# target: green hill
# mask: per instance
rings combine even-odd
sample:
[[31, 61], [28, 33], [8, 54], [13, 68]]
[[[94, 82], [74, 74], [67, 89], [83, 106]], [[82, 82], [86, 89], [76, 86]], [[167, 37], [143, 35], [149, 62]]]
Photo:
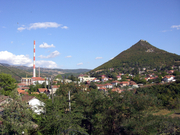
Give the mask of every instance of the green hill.
[[151, 69], [153, 68], [165, 66], [179, 65], [180, 63], [180, 56], [157, 48], [152, 45], [146, 41], [142, 40], [141, 40], [135, 44], [128, 49], [124, 51], [119, 54], [113, 59], [94, 69], [93, 71], [97, 71], [98, 70], [111, 68], [128, 67], [134, 68], [132, 67], [147, 67]]
[[[0, 73], [2, 72], [8, 74], [9, 74], [18, 81], [22, 80], [21, 79], [21, 78], [26, 77], [32, 77], [33, 73], [32, 74], [33, 68], [31, 67], [21, 66], [17, 66], [1, 63], [0, 64]], [[44, 68], [40, 68], [40, 76], [43, 77], [48, 77], [55, 76], [59, 74], [63, 74], [67, 76], [72, 75], [76, 76], [82, 73], [84, 73], [90, 71], [90, 69], [56, 69]], [[36, 68], [36, 76], [39, 76], [39, 68]]]
[[27, 77], [25, 76], [29, 77], [32, 76], [30, 75], [32, 74], [24, 70], [18, 69], [7, 64], [0, 63], [0, 73], [4, 73], [9, 74], [14, 78], [17, 80], [15, 81], [20, 81], [22, 77]]

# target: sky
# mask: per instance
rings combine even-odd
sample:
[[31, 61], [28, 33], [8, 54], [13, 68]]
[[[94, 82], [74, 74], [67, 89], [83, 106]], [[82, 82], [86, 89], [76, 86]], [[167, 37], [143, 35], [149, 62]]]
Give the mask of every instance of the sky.
[[33, 46], [34, 39], [36, 44], [36, 67], [70, 69], [93, 69], [112, 59], [124, 50], [126, 50], [136, 43], [141, 39], [148, 41], [152, 45], [163, 50], [180, 55], [180, 0], [0, 0], [0, 63], [4, 63], [12, 65], [31, 66], [33, 65]]

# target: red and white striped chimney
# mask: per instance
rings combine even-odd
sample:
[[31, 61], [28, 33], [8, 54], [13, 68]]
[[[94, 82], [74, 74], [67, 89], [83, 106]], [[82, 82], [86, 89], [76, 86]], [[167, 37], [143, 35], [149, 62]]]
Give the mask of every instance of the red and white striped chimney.
[[36, 76], [35, 63], [35, 39], [34, 42], [34, 50], [33, 63], [33, 77], [37, 77]]

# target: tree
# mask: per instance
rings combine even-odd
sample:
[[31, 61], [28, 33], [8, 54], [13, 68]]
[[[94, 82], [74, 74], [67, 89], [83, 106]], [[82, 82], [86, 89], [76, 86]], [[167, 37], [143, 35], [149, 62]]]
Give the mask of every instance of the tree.
[[178, 76], [176, 75], [180, 75], [180, 72], [178, 71], [174, 71], [173, 75]]
[[13, 78], [12, 77], [12, 76], [8, 74], [2, 73], [0, 75], [0, 87], [1, 93], [7, 96], [11, 94], [9, 93], [17, 87], [18, 86], [14, 83], [17, 81]]
[[54, 78], [56, 79], [57, 78], [62, 79], [62, 78], [61, 74], [59, 74]]
[[94, 82], [91, 82], [89, 88], [91, 89], [92, 88], [93, 89], [97, 89], [97, 87]]
[[3, 118], [3, 124], [5, 129], [3, 130], [7, 133], [12, 134], [22, 134], [23, 130], [26, 134], [29, 133], [32, 129], [33, 131], [33, 127], [37, 127], [37, 125], [36, 124], [32, 122], [32, 117], [33, 113], [32, 110], [29, 109], [28, 104], [27, 104], [21, 100], [21, 98], [17, 95], [17, 91], [15, 90], [13, 91], [12, 92], [10, 97], [13, 98], [9, 101], [8, 106], [5, 107], [2, 118]]

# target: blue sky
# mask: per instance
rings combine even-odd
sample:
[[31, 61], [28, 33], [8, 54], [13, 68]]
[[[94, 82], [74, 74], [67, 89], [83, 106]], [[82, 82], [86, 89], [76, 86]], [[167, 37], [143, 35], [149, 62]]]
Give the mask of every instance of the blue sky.
[[141, 39], [146, 40], [151, 44], [163, 50], [180, 55], [180, 0], [174, 0], [112, 0], [45, 0], [0, 0], [0, 63], [5, 63], [13, 65], [17, 65], [32, 66], [33, 62], [33, 41], [36, 40], [36, 67], [60, 68], [65, 69], [78, 69], [80, 68], [93, 69], [108, 61], [137, 42]]

